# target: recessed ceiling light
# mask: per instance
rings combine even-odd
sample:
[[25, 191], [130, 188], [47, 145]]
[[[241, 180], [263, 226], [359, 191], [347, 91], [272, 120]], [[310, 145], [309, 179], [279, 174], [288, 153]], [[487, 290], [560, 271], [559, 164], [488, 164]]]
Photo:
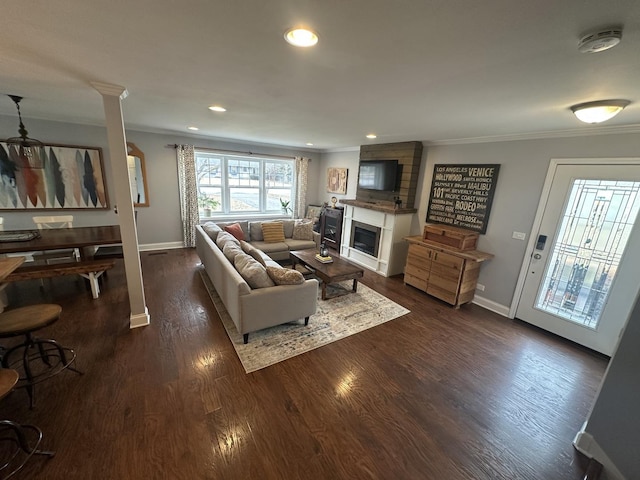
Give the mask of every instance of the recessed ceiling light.
[[307, 142], [306, 145], [309, 146], [313, 146], [314, 144], [310, 142]]
[[316, 33], [311, 30], [304, 28], [293, 28], [284, 33], [284, 37], [287, 42], [292, 45], [298, 47], [310, 47], [316, 45], [318, 42], [318, 37]]
[[211, 110], [217, 112], [224, 112], [228, 111], [223, 107], [218, 105], [213, 105], [208, 108]]
[[377, 135], [375, 134], [368, 134], [367, 133], [366, 138], [371, 139], [376, 139], [377, 137]]
[[192, 126], [188, 126], [187, 129], [193, 131], [198, 131], [199, 129], [198, 127]]

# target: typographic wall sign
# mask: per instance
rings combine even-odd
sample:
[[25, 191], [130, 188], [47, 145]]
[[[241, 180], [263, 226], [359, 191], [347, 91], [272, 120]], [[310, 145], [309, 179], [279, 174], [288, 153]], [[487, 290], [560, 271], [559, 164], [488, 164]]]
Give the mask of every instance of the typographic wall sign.
[[486, 230], [499, 172], [500, 164], [484, 164], [452, 165], [435, 164], [426, 219], [426, 223], [440, 223], [467, 229], [484, 234]]

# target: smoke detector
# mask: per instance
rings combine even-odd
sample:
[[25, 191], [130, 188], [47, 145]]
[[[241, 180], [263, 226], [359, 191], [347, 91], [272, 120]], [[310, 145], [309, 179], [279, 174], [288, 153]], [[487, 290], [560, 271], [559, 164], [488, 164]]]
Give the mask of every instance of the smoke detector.
[[607, 50], [614, 47], [621, 41], [622, 33], [622, 28], [608, 28], [603, 30], [588, 34], [579, 41], [578, 48], [581, 53], [595, 53]]

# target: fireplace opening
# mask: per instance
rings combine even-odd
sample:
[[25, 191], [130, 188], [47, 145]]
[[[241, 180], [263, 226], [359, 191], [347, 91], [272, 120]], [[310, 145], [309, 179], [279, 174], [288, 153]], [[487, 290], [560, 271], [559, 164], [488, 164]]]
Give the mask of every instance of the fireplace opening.
[[373, 226], [353, 220], [351, 230], [351, 247], [362, 252], [377, 258], [381, 228]]

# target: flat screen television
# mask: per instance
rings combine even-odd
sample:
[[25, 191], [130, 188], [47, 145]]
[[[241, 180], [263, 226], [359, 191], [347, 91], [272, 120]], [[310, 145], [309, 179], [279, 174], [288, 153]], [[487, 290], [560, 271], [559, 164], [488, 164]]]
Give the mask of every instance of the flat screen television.
[[359, 166], [358, 187], [362, 189], [391, 192], [395, 192], [396, 190], [398, 167], [398, 160], [361, 160]]

